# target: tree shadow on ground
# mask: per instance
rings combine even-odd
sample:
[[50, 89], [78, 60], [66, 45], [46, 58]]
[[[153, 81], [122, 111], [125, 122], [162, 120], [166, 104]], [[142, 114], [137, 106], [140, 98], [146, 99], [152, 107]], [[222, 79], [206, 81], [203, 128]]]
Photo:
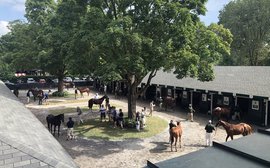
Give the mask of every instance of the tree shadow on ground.
[[132, 139], [117, 141], [110, 141], [108, 138], [98, 139], [100, 137], [92, 137], [95, 139], [80, 138], [80, 137], [75, 140], [66, 141], [64, 137], [61, 137], [57, 139], [62, 145], [68, 152], [68, 153], [72, 153], [72, 155], [74, 159], [77, 157], [85, 155], [85, 156], [94, 158], [98, 158], [100, 159], [105, 158], [109, 155], [114, 154], [116, 154], [125, 150], [141, 150], [145, 148], [141, 145], [142, 140], [138, 139]]
[[149, 150], [151, 154], [152, 153], [158, 153], [171, 152], [169, 151], [168, 150], [170, 146], [170, 143], [166, 142], [150, 142], [156, 145], [156, 147], [152, 149]]

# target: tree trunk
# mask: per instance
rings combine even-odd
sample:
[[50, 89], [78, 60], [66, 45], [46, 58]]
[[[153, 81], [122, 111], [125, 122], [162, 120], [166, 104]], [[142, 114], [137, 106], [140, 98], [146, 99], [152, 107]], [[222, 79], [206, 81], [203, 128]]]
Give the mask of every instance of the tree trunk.
[[63, 77], [58, 77], [58, 92], [63, 92], [64, 88], [63, 81]]
[[136, 86], [135, 86], [130, 83], [129, 84], [128, 88], [129, 86], [128, 99], [128, 117], [129, 119], [133, 119], [135, 115], [136, 111], [136, 100], [137, 102]]

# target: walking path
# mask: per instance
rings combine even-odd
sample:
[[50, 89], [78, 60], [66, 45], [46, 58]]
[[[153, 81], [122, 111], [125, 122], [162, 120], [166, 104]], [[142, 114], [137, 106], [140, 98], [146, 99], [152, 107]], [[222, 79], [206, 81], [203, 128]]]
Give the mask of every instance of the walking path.
[[[161, 133], [152, 137], [143, 139], [132, 139], [117, 141], [90, 139], [79, 137], [74, 141], [65, 141], [66, 136], [61, 136], [57, 139], [72, 157], [77, 164], [82, 168], [105, 167], [118, 167], [116, 168], [125, 167], [145, 167], [148, 159], [153, 163], [159, 162], [205, 148], [205, 132], [204, 128], [210, 117], [196, 113], [194, 115], [194, 122], [186, 121], [187, 111], [176, 109], [178, 110], [168, 112], [160, 111], [154, 111], [153, 114], [160, 117], [169, 122], [171, 119], [175, 121], [180, 119], [183, 128], [182, 147], [178, 152], [171, 152], [170, 149], [168, 128]], [[59, 108], [83, 106], [87, 106], [87, 100], [95, 95], [90, 93], [90, 97], [80, 98], [86, 101], [84, 102], [68, 104], [50, 105], [37, 105], [37, 102], [26, 105], [37, 117], [45, 126], [45, 117], [48, 113], [48, 108]], [[127, 103], [125, 99], [116, 100], [111, 94], [110, 99], [111, 104], [117, 104], [125, 111], [127, 111]], [[220, 142], [224, 142], [226, 137], [226, 133], [223, 129], [219, 128], [214, 137], [214, 140]], [[137, 104], [137, 109], [141, 109], [144, 106], [148, 108], [147, 115], [149, 112], [149, 103], [142, 102], [138, 101]], [[76, 115], [76, 113], [71, 113], [68, 115]], [[233, 138], [238, 138], [242, 136], [236, 136]], [[22, 101], [23, 97], [21, 97]]]

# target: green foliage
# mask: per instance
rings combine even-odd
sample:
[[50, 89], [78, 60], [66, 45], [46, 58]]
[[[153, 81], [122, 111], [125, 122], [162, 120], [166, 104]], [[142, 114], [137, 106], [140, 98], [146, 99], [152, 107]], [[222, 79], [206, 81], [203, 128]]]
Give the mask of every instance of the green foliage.
[[233, 42], [231, 46], [232, 48], [232, 53], [231, 57], [224, 58], [222, 64], [229, 65], [266, 65], [268, 58], [269, 52], [269, 48], [270, 20], [268, 19], [270, 11], [270, 0], [256, 0], [258, 1], [250, 0], [235, 0], [226, 5], [219, 15], [220, 20], [219, 22], [225, 26], [223, 27], [230, 29], [233, 35]]
[[66, 91], [58, 92], [60, 91], [56, 91], [52, 93], [52, 96], [59, 97], [64, 97], [68, 96], [68, 92]]

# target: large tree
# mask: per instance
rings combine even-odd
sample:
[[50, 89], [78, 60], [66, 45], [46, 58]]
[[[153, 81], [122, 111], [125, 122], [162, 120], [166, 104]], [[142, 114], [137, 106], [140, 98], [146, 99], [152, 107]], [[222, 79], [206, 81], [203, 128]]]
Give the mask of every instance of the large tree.
[[[95, 1], [90, 1], [90, 6], [80, 30], [79, 38], [81, 43], [85, 45], [84, 52], [80, 53], [90, 60], [88, 67], [96, 67], [95, 73], [105, 77], [119, 77], [127, 81], [128, 89], [128, 117], [132, 118], [136, 109], [136, 99], [138, 95], [145, 91], [150, 84], [151, 79], [155, 76], [156, 72], [161, 69], [168, 70], [172, 70], [176, 73], [178, 78], [190, 76], [203, 81], [213, 80], [213, 64], [217, 62], [222, 53], [228, 54], [231, 40], [231, 34], [221, 26], [213, 25], [206, 27], [201, 23], [197, 15], [204, 14], [205, 10], [205, 1], [184, 1], [150, 0], [140, 1], [136, 0], [110, 1], [97, 0]], [[147, 74], [148, 79], [147, 83], [138, 93], [136, 88]], [[102, 74], [111, 74], [106, 76]]]
[[229, 28], [233, 36], [233, 41], [231, 46], [232, 50], [231, 57], [222, 63], [226, 65], [230, 64], [237, 65], [264, 65], [270, 62], [265, 62], [268, 60], [269, 50], [270, 21], [269, 19], [270, 7], [270, 0], [256, 0], [258, 1], [250, 0], [235, 0], [226, 5], [220, 13], [219, 18], [220, 19], [219, 23], [223, 24], [225, 28]]

